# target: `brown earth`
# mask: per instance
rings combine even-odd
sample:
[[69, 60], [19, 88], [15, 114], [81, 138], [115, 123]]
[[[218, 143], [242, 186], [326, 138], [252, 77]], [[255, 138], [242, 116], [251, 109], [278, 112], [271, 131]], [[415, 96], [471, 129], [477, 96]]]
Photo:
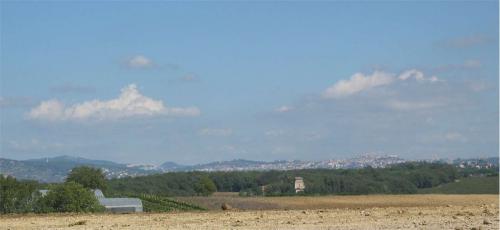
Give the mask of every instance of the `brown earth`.
[[434, 207], [450, 205], [451, 204], [456, 205], [467, 206], [481, 204], [485, 204], [493, 202], [498, 204], [498, 195], [440, 195], [436, 194], [428, 195], [367, 195], [345, 196], [306, 196], [298, 197], [294, 196], [274, 197], [241, 197], [236, 193], [215, 193], [214, 195], [206, 197], [201, 196], [193, 197], [177, 197], [176, 199], [184, 202], [193, 203], [211, 210], [221, 210], [221, 204], [226, 203], [235, 208], [241, 210], [276, 210], [299, 209], [320, 209], [343, 208], [362, 208], [385, 207]]
[[[498, 195], [375, 195], [373, 196], [341, 196], [307, 197], [245, 198], [230, 196], [220, 196], [206, 197], [205, 201], [216, 202], [212, 199], [222, 199], [235, 208], [230, 211], [217, 211], [166, 213], [110, 214], [90, 214], [6, 215], [0, 216], [0, 229], [474, 229], [499, 229], [499, 214]], [[241, 202], [257, 202], [270, 205], [275, 210], [255, 210], [238, 208]]]

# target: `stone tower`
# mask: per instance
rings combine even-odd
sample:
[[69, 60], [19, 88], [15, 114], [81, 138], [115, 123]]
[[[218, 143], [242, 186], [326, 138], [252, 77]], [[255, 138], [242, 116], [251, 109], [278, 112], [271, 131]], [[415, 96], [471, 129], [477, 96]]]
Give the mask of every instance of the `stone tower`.
[[295, 189], [296, 193], [303, 192], [304, 192], [305, 186], [304, 182], [302, 177], [295, 177]]

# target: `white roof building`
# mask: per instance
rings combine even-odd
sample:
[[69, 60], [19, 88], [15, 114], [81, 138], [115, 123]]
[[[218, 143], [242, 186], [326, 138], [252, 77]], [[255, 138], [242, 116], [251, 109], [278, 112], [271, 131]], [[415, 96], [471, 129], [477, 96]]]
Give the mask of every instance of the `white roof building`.
[[100, 204], [106, 208], [106, 210], [115, 213], [126, 213], [139, 212], [143, 212], [143, 207], [142, 202], [140, 199], [136, 198], [106, 198], [100, 189], [96, 189], [95, 188], [94, 193]]

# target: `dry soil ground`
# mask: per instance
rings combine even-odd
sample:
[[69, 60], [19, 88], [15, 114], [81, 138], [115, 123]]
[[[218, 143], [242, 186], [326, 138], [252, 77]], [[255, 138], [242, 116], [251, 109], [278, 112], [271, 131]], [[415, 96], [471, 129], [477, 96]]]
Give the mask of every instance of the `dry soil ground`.
[[[8, 215], [0, 216], [0, 229], [154, 229], [473, 229], [499, 229], [499, 208], [497, 195], [412, 195], [406, 196], [379, 195], [375, 196], [347, 196], [301, 197], [254, 198], [243, 198], [227, 196], [218, 196], [205, 198], [204, 203], [227, 202], [236, 207], [247, 202], [255, 202], [268, 205], [262, 206], [251, 206], [243, 210], [218, 211], [214, 210], [201, 212], [162, 213], [122, 214], [100, 214], [96, 215], [86, 214], [32, 215]], [[262, 210], [269, 207], [273, 210]], [[201, 198], [189, 198], [195, 200]]]

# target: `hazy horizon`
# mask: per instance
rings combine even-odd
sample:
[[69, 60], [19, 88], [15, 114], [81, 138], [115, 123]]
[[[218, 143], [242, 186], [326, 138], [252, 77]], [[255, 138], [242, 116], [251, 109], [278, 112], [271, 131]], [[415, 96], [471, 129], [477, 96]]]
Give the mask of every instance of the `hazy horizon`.
[[[240, 158], [236, 159], [220, 160], [209, 161], [192, 163], [187, 163], [185, 164], [173, 161], [167, 159], [163, 161], [151, 162], [146, 161], [138, 162], [134, 162], [118, 161], [102, 159], [92, 159], [78, 156], [62, 155], [57, 155], [59, 156], [45, 157], [34, 158], [24, 159], [9, 159], [12, 160], [24, 161], [27, 160], [40, 160], [53, 158], [64, 157], [82, 158], [87, 160], [106, 161], [110, 161], [114, 163], [134, 165], [141, 165], [143, 164], [159, 166], [165, 163], [175, 163], [179, 165], [185, 166], [189, 166], [200, 165], [217, 162], [227, 162], [239, 160], [251, 161], [260, 162], [265, 162], [269, 163], [279, 161], [312, 161], [314, 160], [302, 159], [284, 159], [268, 160], [248, 159], [244, 159]], [[367, 154], [357, 154], [347, 157], [339, 158], [319, 159], [314, 161], [342, 160], [346, 160], [361, 157], [369, 155]], [[438, 159], [422, 158], [401, 158], [406, 161], [435, 160], [454, 160], [459, 159], [460, 157], [455, 158], [442, 158]], [[475, 159], [498, 158], [498, 156], [480, 156], [473, 158], [460, 158], [461, 159]], [[389, 156], [385, 154], [376, 154], [374, 155], [382, 157], [385, 156]], [[396, 155], [389, 155], [394, 156]]]
[[0, 157], [21, 160], [64, 155], [125, 163], [161, 163], [170, 161], [185, 165], [237, 159], [265, 161], [284, 160], [319, 160], [347, 158], [365, 153], [395, 154], [406, 159], [465, 158], [499, 156], [499, 100], [499, 30], [497, 1], [466, 2], [207, 2], [24, 2], [2, 1], [1, 6], [0, 37]]

